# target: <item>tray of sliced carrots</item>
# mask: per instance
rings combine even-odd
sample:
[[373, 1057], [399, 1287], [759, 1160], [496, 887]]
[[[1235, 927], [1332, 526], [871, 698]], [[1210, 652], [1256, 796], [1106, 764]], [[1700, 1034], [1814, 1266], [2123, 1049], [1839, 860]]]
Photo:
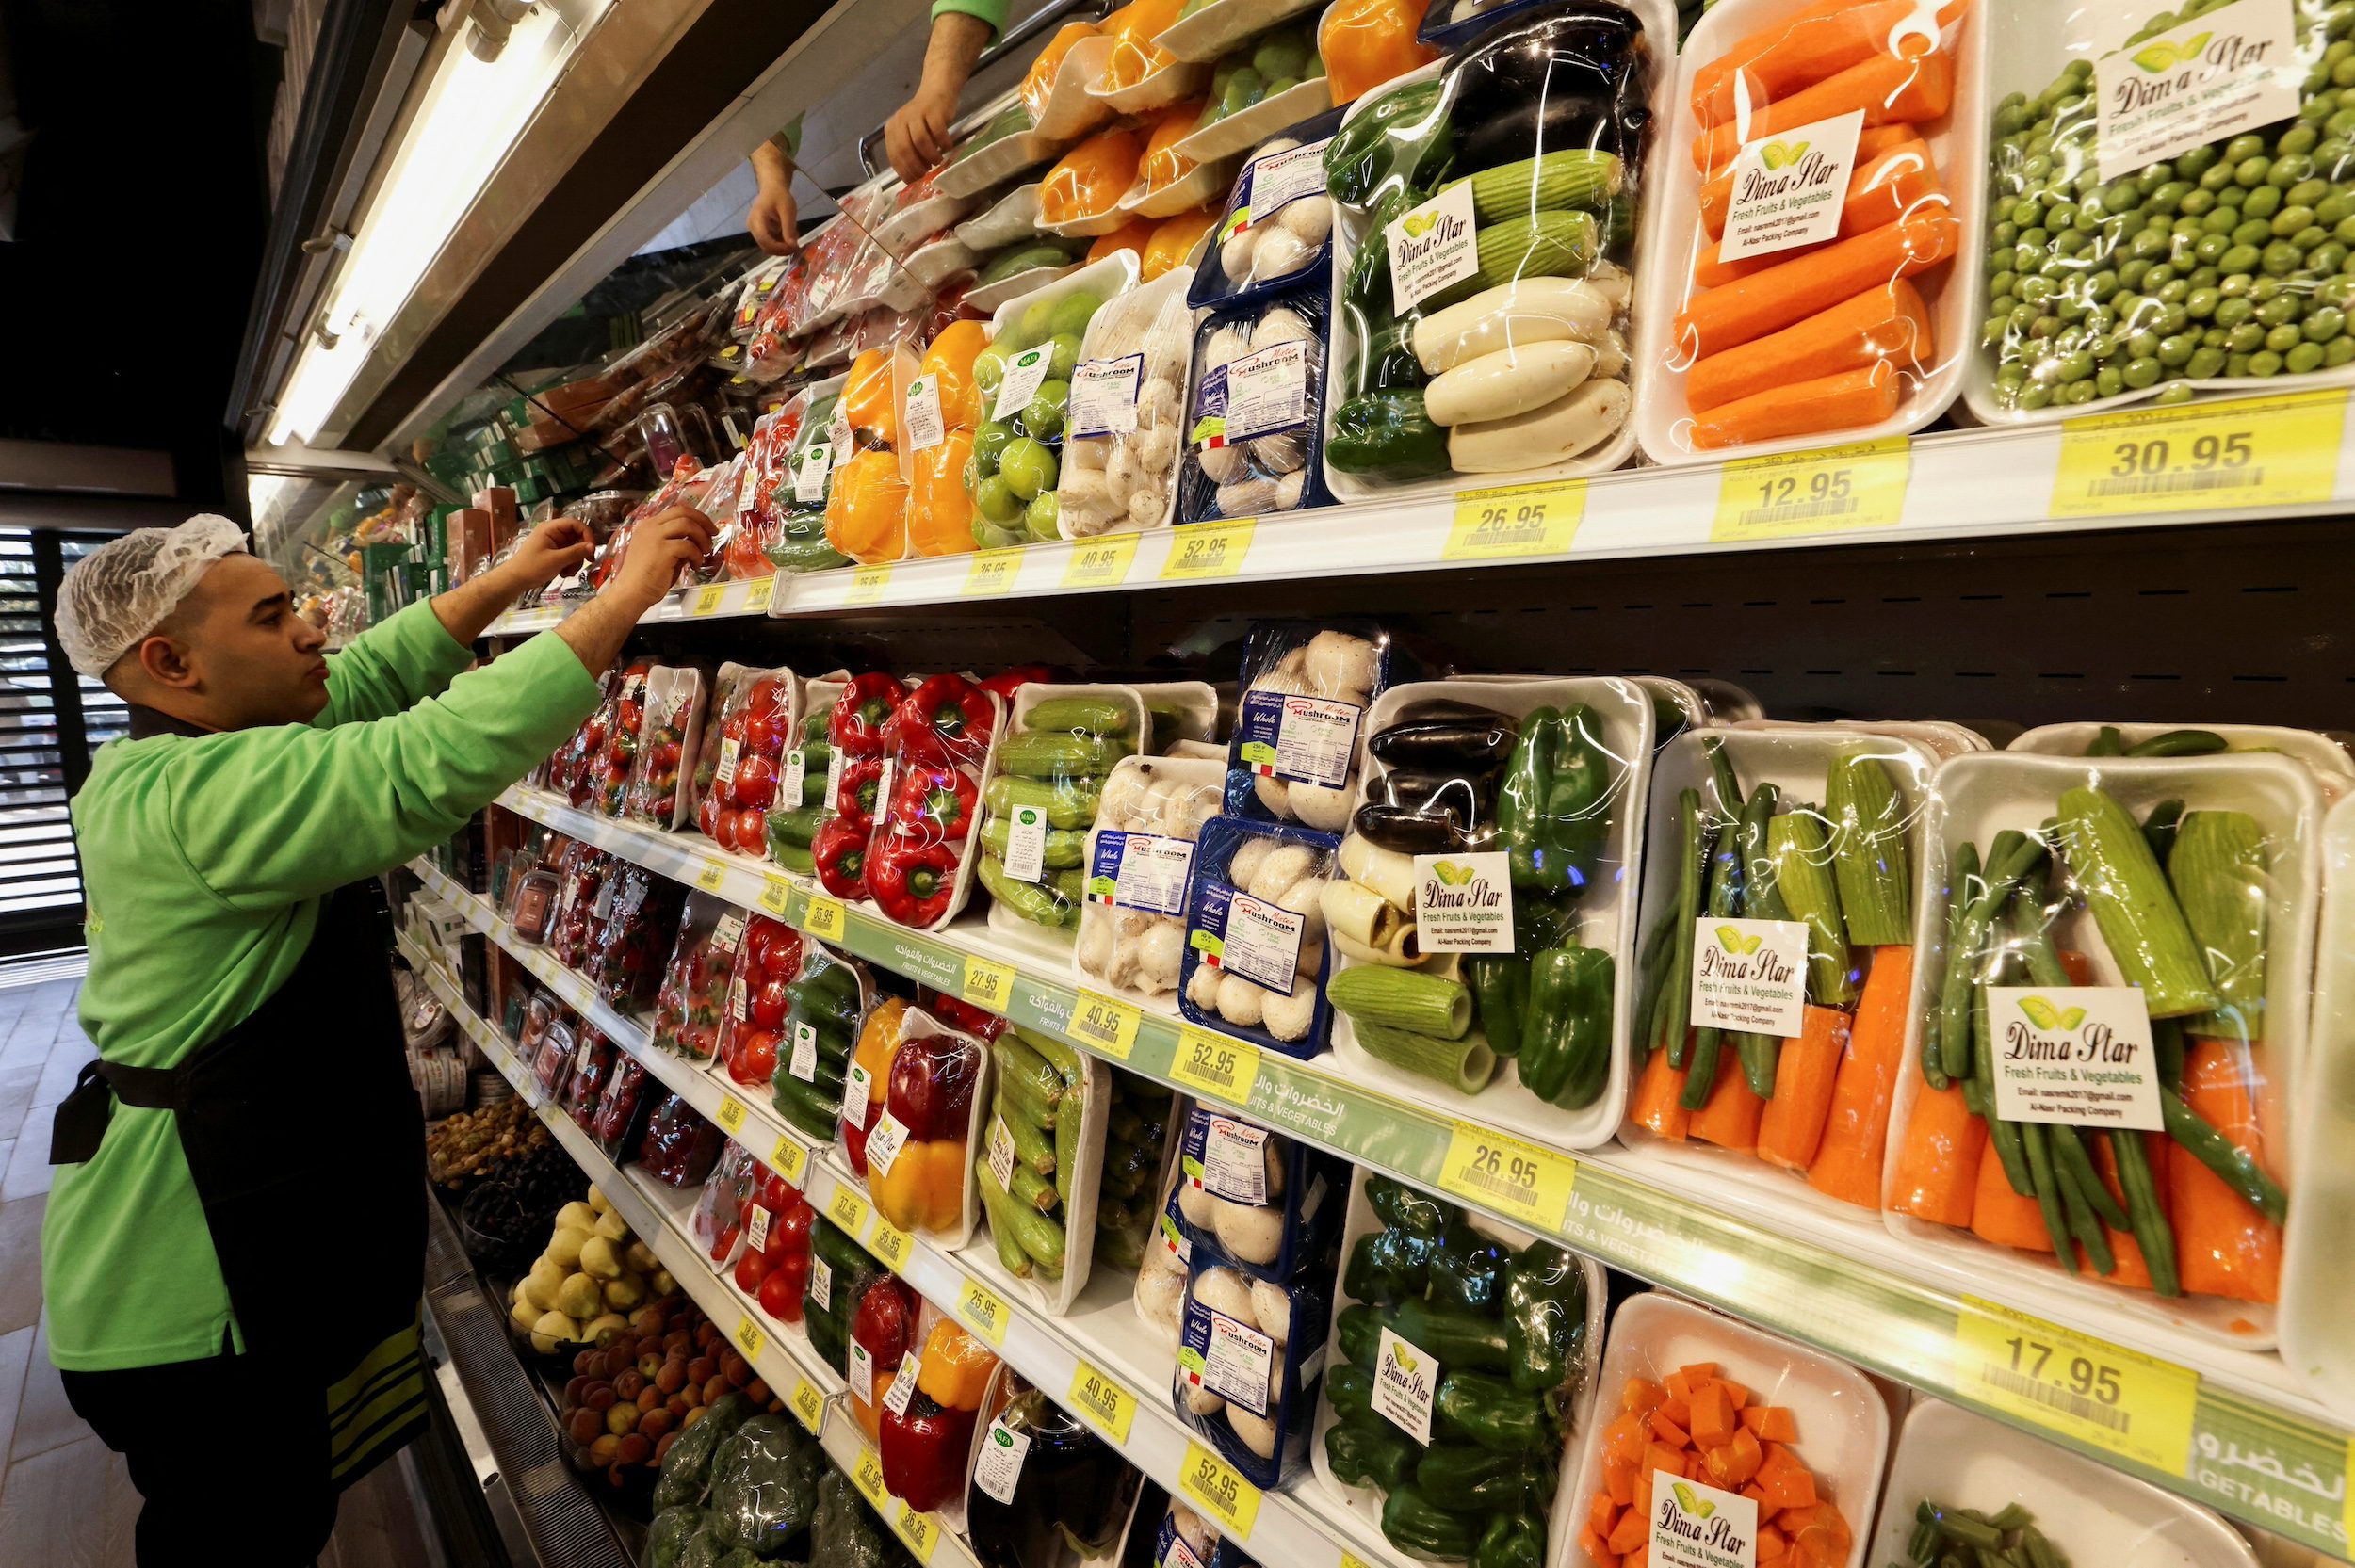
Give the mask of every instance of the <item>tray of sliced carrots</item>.
[[1591, 1419], [1579, 1472], [1576, 1566], [1639, 1568], [1650, 1561], [1658, 1487], [1696, 1482], [1750, 1499], [1756, 1506], [1755, 1559], [1760, 1568], [1857, 1568], [1887, 1454], [1889, 1407], [1870, 1381], [1857, 1369], [1656, 1291], [1632, 1298], [1621, 1306], [1611, 1327], [1595, 1415], [1613, 1411], [1610, 1420]]
[[[1969, 0], [1943, 0], [1931, 18], [1912, 0], [1724, 0], [1708, 10], [1680, 51], [1678, 89], [1649, 177], [1667, 188], [1646, 207], [1648, 268], [1638, 278], [1638, 352], [1653, 379], [1635, 416], [1637, 441], [1655, 462], [1674, 464], [1907, 434], [1934, 421], [1959, 393], [1969, 348], [1970, 291], [1954, 256], [1978, 227], [1986, 142], [1983, 72]], [[1852, 124], [1857, 142], [1842, 176], [1836, 157], [1821, 177], [1846, 180], [1832, 237], [1724, 256], [1735, 200], [1795, 160], [1843, 142]], [[1737, 160], [1750, 147], [1762, 152], [1737, 172]]]

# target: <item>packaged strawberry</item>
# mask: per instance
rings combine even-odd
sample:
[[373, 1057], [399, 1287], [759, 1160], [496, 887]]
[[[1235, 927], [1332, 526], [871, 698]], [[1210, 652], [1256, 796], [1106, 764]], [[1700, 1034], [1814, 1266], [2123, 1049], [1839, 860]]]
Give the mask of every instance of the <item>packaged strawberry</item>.
[[568, 800], [577, 808], [613, 818], [621, 817], [639, 746], [644, 716], [644, 696], [654, 665], [642, 657], [625, 666], [593, 722], [598, 734], [582, 775], [568, 792]]
[[704, 671], [692, 665], [656, 666], [648, 674], [642, 707], [642, 724], [625, 802], [628, 816], [668, 832], [683, 826], [690, 814], [691, 797], [682, 784], [689, 759], [693, 756], [703, 730], [708, 687]]
[[590, 1132], [608, 1159], [619, 1160], [633, 1142], [639, 1119], [645, 1107], [647, 1084], [651, 1081], [642, 1064], [627, 1055], [618, 1059], [599, 1095]]
[[942, 674], [927, 678], [902, 700], [886, 727], [886, 782], [878, 791], [888, 796], [868, 845], [864, 872], [869, 894], [888, 919], [918, 930], [938, 929], [955, 916], [968, 896], [978, 847], [981, 791], [1002, 717], [1002, 699], [959, 674]]
[[690, 1234], [716, 1267], [724, 1268], [734, 1259], [743, 1230], [743, 1205], [752, 1202], [759, 1188], [759, 1173], [766, 1170], [745, 1146], [732, 1141], [727, 1144], [710, 1179], [706, 1183], [690, 1220]]
[[849, 678], [835, 699], [828, 718], [829, 760], [821, 807], [832, 815], [815, 831], [810, 844], [815, 874], [828, 894], [847, 901], [868, 898], [867, 864], [869, 842], [882, 807], [887, 768], [885, 732], [909, 690], [888, 673], [872, 672]]
[[571, 1077], [575, 1030], [568, 1009], [560, 1016], [550, 1015], [538, 1030], [537, 1044], [527, 1056], [534, 1080], [545, 1095], [553, 1099], [561, 1095]]
[[687, 896], [677, 938], [655, 1002], [651, 1039], [657, 1048], [698, 1061], [709, 1061], [717, 1051], [725, 1021], [730, 981], [746, 929], [746, 913], [715, 895], [700, 891]]
[[[801, 683], [788, 667], [761, 669], [730, 664], [722, 673], [735, 672], [725, 703], [718, 712], [718, 744], [709, 784], [697, 807], [697, 825], [723, 849], [758, 858], [765, 854], [767, 814], [777, 804], [786, 752], [800, 718]], [[797, 776], [792, 784], [798, 793], [803, 784]]]
[[558, 1098], [560, 1107], [582, 1131], [593, 1133], [600, 1101], [623, 1054], [599, 1029], [584, 1021], [577, 1025], [568, 1079]]
[[682, 915], [686, 888], [636, 864], [622, 864], [600, 894], [589, 938], [590, 955], [581, 972], [595, 985], [599, 998], [624, 1016], [634, 1016], [650, 1009], [658, 991]]
[[558, 962], [576, 971], [584, 968], [592, 950], [593, 932], [600, 918], [598, 911], [616, 863], [609, 853], [584, 842], [576, 840], [565, 849], [559, 867], [558, 903], [546, 945]]
[[690, 504], [708, 492], [709, 484], [701, 480], [703, 470], [700, 460], [690, 455], [679, 457], [669, 477], [656, 487], [607, 538], [597, 553], [590, 571], [590, 587], [601, 590], [625, 556], [629, 539], [638, 522], [657, 515], [675, 505]]
[[721, 1030], [720, 1055], [733, 1081], [747, 1088], [767, 1085], [774, 1075], [788, 1005], [787, 988], [799, 973], [804, 946], [798, 930], [756, 912], [751, 914], [730, 975]]
[[640, 1146], [639, 1160], [648, 1172], [669, 1187], [681, 1189], [699, 1185], [706, 1179], [718, 1162], [725, 1139], [719, 1129], [690, 1106], [684, 1098], [673, 1092], [658, 1102], [650, 1116]]

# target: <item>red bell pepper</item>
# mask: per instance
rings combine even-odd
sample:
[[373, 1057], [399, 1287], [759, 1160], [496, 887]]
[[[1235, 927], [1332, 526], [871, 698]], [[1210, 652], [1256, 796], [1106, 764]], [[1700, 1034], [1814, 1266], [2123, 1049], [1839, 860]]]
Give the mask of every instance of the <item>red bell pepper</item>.
[[869, 1401], [878, 1407], [906, 1351], [916, 1348], [919, 1308], [912, 1291], [898, 1279], [888, 1276], [878, 1279], [860, 1298], [850, 1323], [850, 1339], [869, 1351], [876, 1382]]
[[868, 896], [868, 846], [870, 829], [837, 816], [822, 824], [813, 839], [812, 851], [820, 882], [831, 896], [844, 899], [865, 899]]
[[919, 988], [919, 1006], [946, 1024], [973, 1034], [984, 1041], [994, 1040], [1008, 1027], [1007, 1020], [957, 998]]
[[963, 1140], [966, 1134], [976, 1085], [980, 1075], [980, 1051], [972, 1042], [950, 1033], [906, 1037], [893, 1059], [886, 1093], [886, 1109], [907, 1128], [911, 1140]]
[[836, 700], [828, 723], [829, 743], [850, 757], [880, 756], [884, 750], [884, 729], [908, 690], [901, 682], [886, 673], [871, 672], [852, 678]]
[[920, 839], [961, 843], [969, 833], [980, 809], [980, 791], [974, 779], [953, 764], [910, 763], [895, 784], [888, 817], [895, 832]]
[[946, 1409], [920, 1392], [914, 1395], [902, 1415], [894, 1415], [887, 1408], [883, 1411], [879, 1447], [885, 1489], [917, 1511], [930, 1511], [948, 1500], [963, 1484], [977, 1418], [975, 1411]]
[[894, 719], [900, 734], [911, 744], [921, 735], [931, 736], [950, 756], [978, 761], [987, 750], [996, 722], [996, 702], [992, 695], [959, 674], [945, 674], [929, 677], [901, 702]]
[[1016, 692], [1024, 685], [1053, 680], [1053, 671], [1042, 664], [1027, 664], [1016, 666], [981, 680], [978, 684], [982, 689], [994, 693], [1010, 705]]
[[[915, 929], [929, 929], [947, 913], [952, 899], [963, 851], [955, 845], [931, 843], [888, 833], [880, 834], [867, 860], [868, 881], [871, 896], [889, 919]], [[821, 881], [825, 865], [820, 856]]]
[[863, 830], [871, 828], [874, 817], [884, 810], [885, 803], [880, 794], [887, 763], [881, 755], [850, 760], [841, 769], [835, 798], [830, 803], [839, 818], [848, 819]]

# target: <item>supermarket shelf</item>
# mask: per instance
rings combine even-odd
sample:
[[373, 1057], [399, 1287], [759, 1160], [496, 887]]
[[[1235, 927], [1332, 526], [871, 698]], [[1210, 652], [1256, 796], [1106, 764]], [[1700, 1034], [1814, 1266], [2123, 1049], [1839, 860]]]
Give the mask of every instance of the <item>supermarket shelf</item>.
[[[1962, 1256], [1894, 1238], [1873, 1216], [1840, 1224], [1795, 1205], [1773, 1223], [1711, 1204], [1712, 1185], [1615, 1147], [1570, 1157], [1362, 1089], [1327, 1065], [1262, 1054], [1246, 1043], [1075, 990], [1066, 970], [1004, 946], [977, 919], [925, 935], [827, 898], [772, 866], [726, 853], [695, 834], [665, 834], [575, 811], [541, 791], [512, 789], [500, 801], [511, 810], [745, 906], [762, 908], [857, 955], [1367, 1165], [1562, 1239], [1579, 1251], [1940, 1396], [2001, 1418], [2337, 1557], [2347, 1558], [2347, 1484], [2355, 1452], [2347, 1420], [2269, 1353], [2235, 1350], [2119, 1308], [2096, 1308], [2057, 1291], [2006, 1285], [1996, 1303]], [[2007, 1397], [1981, 1370], [2003, 1309], [2031, 1315], [2075, 1357], [2138, 1369], [2152, 1392], [2119, 1431], [2116, 1412], [2071, 1414], [2068, 1388]], [[1506, 1191], [1470, 1167], [1485, 1149], [1522, 1161], [1532, 1180]], [[487, 921], [479, 898], [457, 906]]]
[[[1551, 484], [1502, 487], [1241, 521], [818, 573], [674, 593], [645, 619], [666, 621], [760, 612], [788, 617], [998, 598], [1179, 587], [1191, 582], [1279, 580], [1778, 547], [1899, 542], [2336, 514], [2355, 502], [2355, 464], [2343, 461], [2351, 434], [2343, 392], [2247, 399], [2012, 428], [1940, 432], [1863, 446], [1677, 468], [1647, 468]], [[2245, 468], [2199, 470], [2193, 444], [2228, 433], [2254, 436], [2260, 456]], [[2147, 449], [2155, 438], [2168, 440], [2173, 461], [2157, 474], [2119, 469], [2121, 444]], [[564, 611], [541, 609], [502, 616], [488, 635], [520, 635], [556, 623]], [[1780, 501], [1761, 509], [1766, 485]]]
[[[642, 624], [705, 619], [739, 618], [771, 613], [775, 578], [752, 579], [675, 590], [640, 619]], [[498, 618], [487, 635], [523, 635], [555, 626], [587, 599], [583, 598], [560, 606], [513, 610]]]

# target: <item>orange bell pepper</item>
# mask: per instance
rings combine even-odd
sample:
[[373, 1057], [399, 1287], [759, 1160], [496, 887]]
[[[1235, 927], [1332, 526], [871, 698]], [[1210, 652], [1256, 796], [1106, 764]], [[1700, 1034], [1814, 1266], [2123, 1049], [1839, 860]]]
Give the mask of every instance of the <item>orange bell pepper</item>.
[[907, 554], [907, 511], [910, 487], [900, 477], [898, 457], [890, 451], [871, 448], [858, 452], [834, 474], [826, 511], [826, 536], [835, 548], [864, 565], [897, 560]]
[[1368, 91], [1440, 57], [1440, 52], [1421, 44], [1416, 38], [1429, 0], [1334, 0], [1319, 26], [1318, 47], [1327, 68], [1329, 86], [1335, 105], [1348, 105]]
[[945, 428], [973, 429], [983, 422], [982, 396], [973, 377], [974, 361], [989, 343], [988, 323], [976, 320], [958, 320], [942, 329], [926, 350], [918, 365], [918, 375], [934, 380]]
[[1085, 139], [1058, 161], [1041, 181], [1041, 223], [1052, 225], [1099, 218], [1113, 211], [1134, 182], [1145, 143], [1133, 129], [1114, 128]]
[[907, 522], [909, 548], [916, 557], [934, 557], [972, 551], [976, 547], [972, 528], [973, 505], [963, 477], [973, 448], [973, 431], [966, 428], [951, 428], [940, 444], [915, 452], [912, 457], [914, 471]]
[[1141, 253], [1140, 282], [1149, 282], [1194, 259], [1205, 235], [1216, 225], [1222, 213], [1214, 204], [1180, 213], [1156, 224]]
[[1118, 229], [1096, 238], [1091, 244], [1085, 255], [1085, 261], [1091, 264], [1125, 251], [1137, 254], [1142, 261], [1147, 246], [1161, 227], [1149, 219], [1140, 218], [1132, 219]]
[[1151, 41], [1178, 20], [1183, 0], [1134, 0], [1104, 19], [1100, 30], [1115, 39], [1115, 44], [1106, 66], [1102, 86], [1111, 91], [1134, 86], [1152, 73], [1178, 63], [1174, 55]]
[[890, 447], [898, 445], [899, 421], [891, 372], [891, 351], [887, 347], [865, 349], [854, 359], [846, 378], [841, 398], [846, 416], [854, 430], [867, 433]]
[[1098, 29], [1089, 23], [1077, 22], [1064, 25], [1031, 65], [1019, 88], [1019, 95], [1030, 111], [1033, 124], [1046, 110], [1064, 62], [1075, 45], [1086, 39], [1099, 36]]
[[1177, 152], [1178, 144], [1194, 132], [1205, 106], [1205, 101], [1196, 98], [1162, 108], [1152, 121], [1139, 169], [1148, 189], [1156, 190], [1182, 180], [1198, 167], [1196, 161]]
[[945, 1318], [935, 1324], [927, 1337], [920, 1360], [917, 1390], [947, 1409], [977, 1411], [998, 1358], [985, 1345], [952, 1320]]

